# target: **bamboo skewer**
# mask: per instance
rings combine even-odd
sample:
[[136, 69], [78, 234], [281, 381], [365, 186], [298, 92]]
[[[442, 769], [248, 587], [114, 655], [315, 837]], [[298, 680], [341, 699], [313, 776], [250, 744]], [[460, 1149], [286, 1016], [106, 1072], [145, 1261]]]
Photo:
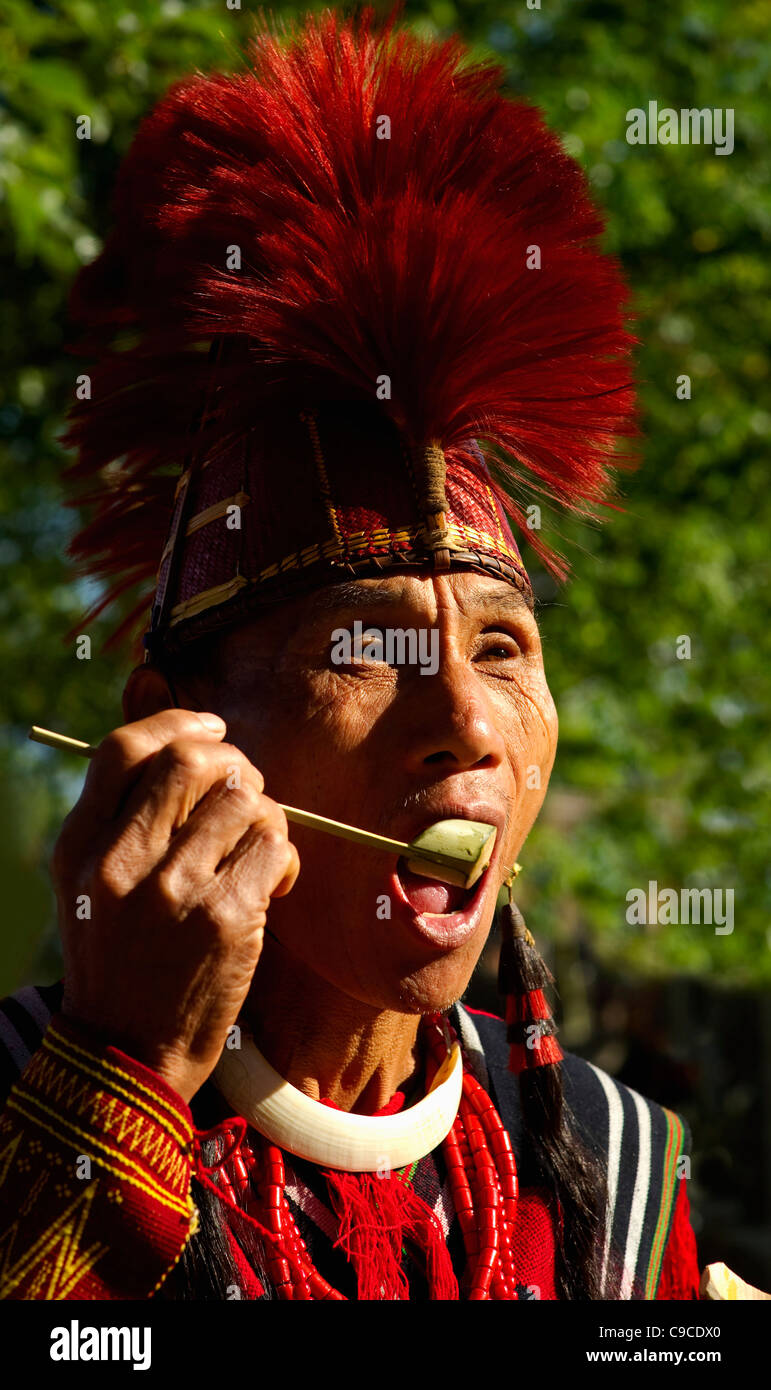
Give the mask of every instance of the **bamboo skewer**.
[[60, 750], [75, 752], [82, 756], [89, 758], [95, 754], [97, 748], [82, 741], [36, 726], [31, 727], [28, 737], [32, 740]]
[[[489, 864], [497, 834], [495, 827], [472, 821], [451, 821], [439, 822], [411, 843], [402, 842], [278, 802], [288, 821], [319, 830], [339, 838], [358, 843], [407, 859], [410, 870], [426, 877], [432, 877], [467, 888], [473, 886]], [[29, 739], [63, 751], [69, 751], [90, 759], [96, 752], [96, 746], [34, 725], [29, 732]], [[449, 840], [453, 834], [451, 827], [461, 827], [455, 831], [456, 848], [454, 852], [435, 847]], [[428, 869], [438, 869], [442, 873], [430, 873]]]

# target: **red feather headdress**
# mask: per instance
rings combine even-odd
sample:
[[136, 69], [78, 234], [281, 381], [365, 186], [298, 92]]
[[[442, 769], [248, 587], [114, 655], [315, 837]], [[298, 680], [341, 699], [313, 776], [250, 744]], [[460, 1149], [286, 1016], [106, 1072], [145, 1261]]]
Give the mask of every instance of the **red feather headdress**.
[[[250, 48], [250, 71], [231, 76], [197, 77], [174, 86], [139, 129], [118, 179], [114, 230], [99, 258], [81, 272], [73, 293], [72, 312], [85, 330], [76, 350], [94, 357], [90, 398], [74, 408], [65, 442], [79, 452], [68, 475], [93, 515], [70, 549], [91, 573], [111, 580], [100, 610], [126, 589], [160, 579], [154, 626], [158, 641], [181, 640], [235, 617], [261, 600], [385, 564], [466, 564], [528, 583], [506, 516], [521, 528], [533, 491], [590, 516], [607, 493], [619, 435], [634, 434], [625, 287], [616, 262], [597, 247], [603, 223], [587, 192], [585, 177], [534, 108], [501, 96], [502, 70], [472, 61], [460, 41], [426, 42], [367, 13], [353, 21], [331, 13], [306, 20], [283, 41], [262, 29]], [[565, 575], [564, 564], [531, 528], [526, 536], [555, 574]], [[145, 591], [128, 624], [149, 609], [153, 594]]]

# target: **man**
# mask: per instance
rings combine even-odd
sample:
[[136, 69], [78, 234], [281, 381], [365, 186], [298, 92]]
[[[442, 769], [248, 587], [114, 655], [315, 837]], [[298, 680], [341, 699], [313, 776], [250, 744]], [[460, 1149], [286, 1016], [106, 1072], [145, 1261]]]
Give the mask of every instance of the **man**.
[[[633, 430], [623, 286], [616, 265], [595, 246], [601, 223], [577, 170], [533, 110], [503, 100], [497, 71], [469, 64], [460, 44], [423, 45], [408, 34], [329, 16], [307, 22], [285, 47], [263, 33], [247, 75], [195, 80], [175, 88], [141, 127], [120, 177], [112, 238], [77, 284], [73, 307], [95, 359], [90, 399], [75, 410], [69, 437], [94, 515], [74, 546], [94, 574], [115, 576], [110, 597], [158, 572], [143, 663], [124, 691], [125, 724], [101, 743], [53, 855], [66, 969], [62, 986], [21, 992], [2, 1005], [6, 1104], [0, 1125], [3, 1291], [7, 1298], [695, 1298], [699, 1272], [678, 1160], [689, 1144], [682, 1121], [558, 1048], [544, 995], [545, 973], [516, 907], [503, 908], [506, 1023], [460, 1005], [507, 880], [542, 804], [555, 755], [558, 721], [545, 676], [531, 586], [506, 516], [525, 527], [527, 486], [576, 509], [595, 510], [607, 487], [615, 440]], [[408, 843], [438, 820], [482, 821], [497, 830], [491, 865], [472, 889], [415, 873], [404, 858], [291, 825], [278, 802]], [[383, 634], [395, 634], [411, 660], [385, 659]], [[529, 536], [549, 565], [562, 569], [534, 527]], [[435, 662], [413, 660], [429, 635]]]

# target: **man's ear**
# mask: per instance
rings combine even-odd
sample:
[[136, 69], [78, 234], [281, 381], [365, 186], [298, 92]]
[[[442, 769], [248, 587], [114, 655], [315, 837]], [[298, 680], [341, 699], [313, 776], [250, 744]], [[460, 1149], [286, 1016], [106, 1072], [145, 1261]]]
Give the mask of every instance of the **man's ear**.
[[134, 722], [165, 710], [176, 707], [177, 703], [167, 680], [161, 672], [152, 666], [140, 665], [132, 671], [125, 686], [122, 699], [123, 711], [126, 722]]

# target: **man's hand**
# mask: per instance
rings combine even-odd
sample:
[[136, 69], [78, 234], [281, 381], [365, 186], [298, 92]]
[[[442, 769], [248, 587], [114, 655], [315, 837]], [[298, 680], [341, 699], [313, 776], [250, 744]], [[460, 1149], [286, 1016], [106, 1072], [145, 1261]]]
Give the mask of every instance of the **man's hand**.
[[51, 861], [65, 962], [63, 1011], [157, 1072], [188, 1102], [213, 1070], [248, 991], [260, 955], [269, 900], [290, 892], [300, 867], [281, 807], [263, 794], [263, 777], [236, 747], [221, 742], [227, 727], [217, 716], [172, 709], [112, 731], [92, 758], [82, 795], [64, 823]]

